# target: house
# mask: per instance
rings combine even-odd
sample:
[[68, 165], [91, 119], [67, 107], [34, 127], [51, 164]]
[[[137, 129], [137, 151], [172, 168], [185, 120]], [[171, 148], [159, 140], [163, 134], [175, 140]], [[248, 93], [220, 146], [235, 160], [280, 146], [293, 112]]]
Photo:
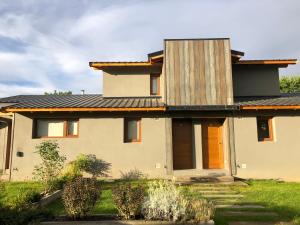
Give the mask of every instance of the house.
[[125, 172], [136, 168], [150, 177], [171, 177], [175, 176], [208, 177], [277, 178], [288, 180], [300, 180], [300, 96], [281, 94], [279, 87], [279, 69], [297, 63], [297, 59], [243, 60], [244, 52], [231, 50], [229, 38], [217, 38], [215, 39], [165, 39], [163, 51], [149, 53], [147, 61], [127, 62], [89, 62], [91, 68], [103, 71], [103, 95], [26, 95], [14, 96], [1, 99], [0, 130], [1, 165], [4, 179], [20, 180], [31, 179], [34, 165], [39, 164], [39, 158], [35, 151], [35, 146], [43, 140], [57, 140], [61, 148], [61, 152], [67, 156], [68, 160], [72, 160], [80, 153], [93, 154], [112, 164], [111, 177], [119, 177], [121, 171]]

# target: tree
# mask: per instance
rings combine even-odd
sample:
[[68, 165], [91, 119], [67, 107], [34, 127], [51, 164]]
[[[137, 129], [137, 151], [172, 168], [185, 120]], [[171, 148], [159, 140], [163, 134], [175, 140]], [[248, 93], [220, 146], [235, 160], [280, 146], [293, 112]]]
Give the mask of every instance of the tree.
[[284, 76], [280, 78], [280, 91], [283, 93], [293, 93], [300, 92], [300, 76]]
[[53, 141], [45, 141], [36, 146], [37, 151], [36, 151], [40, 156], [42, 161], [39, 165], [35, 166], [33, 174], [37, 179], [42, 181], [45, 185], [45, 192], [47, 193], [52, 191], [54, 187], [55, 183], [55, 182], [58, 178], [58, 176], [63, 168], [66, 157], [59, 154], [59, 144]]
[[72, 91], [60, 91], [54, 90], [54, 92], [44, 92], [44, 95], [72, 95]]

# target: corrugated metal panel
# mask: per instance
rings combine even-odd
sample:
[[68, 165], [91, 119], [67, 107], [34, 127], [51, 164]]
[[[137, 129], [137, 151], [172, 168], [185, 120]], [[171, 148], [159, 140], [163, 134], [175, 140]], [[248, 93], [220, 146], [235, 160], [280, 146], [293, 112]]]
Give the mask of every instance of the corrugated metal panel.
[[162, 102], [160, 97], [108, 97], [102, 97], [102, 95], [58, 95], [54, 96], [46, 95], [22, 95], [20, 96], [14, 96], [0, 99], [0, 103], [17, 103], [10, 107], [13, 108], [99, 108], [146, 108], [151, 107], [155, 108], [165, 106]]

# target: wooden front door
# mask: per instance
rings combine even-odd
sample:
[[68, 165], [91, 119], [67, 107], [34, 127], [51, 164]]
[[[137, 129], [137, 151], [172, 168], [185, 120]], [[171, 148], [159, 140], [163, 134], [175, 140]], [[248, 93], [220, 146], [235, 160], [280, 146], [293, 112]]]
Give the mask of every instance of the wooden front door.
[[202, 141], [203, 163], [203, 168], [206, 169], [223, 169], [224, 167], [224, 159], [222, 133], [222, 122], [218, 121], [206, 121], [201, 124], [202, 128]]
[[189, 169], [193, 169], [193, 135], [192, 122], [191, 120], [183, 119], [173, 119], [172, 125], [172, 129], [173, 151], [173, 170]]

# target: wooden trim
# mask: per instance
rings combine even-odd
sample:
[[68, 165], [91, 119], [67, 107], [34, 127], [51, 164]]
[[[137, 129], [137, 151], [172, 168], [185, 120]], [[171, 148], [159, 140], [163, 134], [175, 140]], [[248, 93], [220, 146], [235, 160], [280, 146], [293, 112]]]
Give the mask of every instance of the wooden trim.
[[[155, 96], [159, 96], [160, 94], [160, 81], [161, 77], [160, 79], [160, 74], [150, 74], [150, 95]], [[152, 90], [152, 79], [154, 78], [158, 78], [156, 79], [157, 83], [157, 93], [153, 93]]]
[[273, 117], [263, 116], [259, 116], [258, 118], [257, 116], [257, 121], [258, 123], [258, 119], [264, 119], [268, 120], [268, 124], [269, 136], [268, 138], [260, 138], [258, 135], [258, 141], [260, 142], [269, 141], [273, 141]]
[[89, 63], [90, 67], [91, 67], [97, 70], [100, 69], [100, 70], [104, 68], [111, 67], [123, 67], [140, 66], [145, 67], [158, 66], [162, 66], [162, 63], [156, 62], [152, 62], [147, 61], [143, 62], [91, 62]]
[[62, 112], [66, 111], [68, 112], [73, 111], [77, 112], [88, 111], [105, 111], [109, 112], [116, 111], [165, 111], [166, 109], [166, 107], [157, 107], [153, 108], [12, 108], [4, 109], [8, 112], [52, 112], [57, 111]]
[[241, 106], [240, 108], [243, 110], [272, 110], [287, 109], [292, 109], [297, 110], [295, 109], [300, 109], [300, 105], [295, 105], [297, 106]]
[[[141, 127], [141, 118], [133, 117], [131, 118], [124, 118], [124, 143], [130, 143], [137, 142], [141, 142], [141, 134], [142, 136]], [[128, 121], [131, 120], [136, 120], [137, 122], [138, 133], [136, 134], [138, 135], [137, 139], [131, 140], [128, 139], [128, 134], [127, 136], [128, 128]]]
[[243, 64], [250, 65], [257, 65], [255, 64], [262, 65], [286, 65], [286, 66], [290, 64], [297, 64], [297, 59], [276, 59], [272, 60], [240, 60], [234, 63], [235, 64], [240, 64], [245, 65]]
[[[73, 118], [34, 118], [33, 125], [33, 139], [46, 138], [50, 138], [48, 139], [55, 138], [78, 138], [79, 136], [79, 119]], [[37, 133], [37, 121], [40, 120], [59, 120], [63, 121], [64, 125], [63, 126], [63, 136], [38, 136]], [[68, 132], [68, 121], [77, 121], [77, 135], [69, 135]]]

